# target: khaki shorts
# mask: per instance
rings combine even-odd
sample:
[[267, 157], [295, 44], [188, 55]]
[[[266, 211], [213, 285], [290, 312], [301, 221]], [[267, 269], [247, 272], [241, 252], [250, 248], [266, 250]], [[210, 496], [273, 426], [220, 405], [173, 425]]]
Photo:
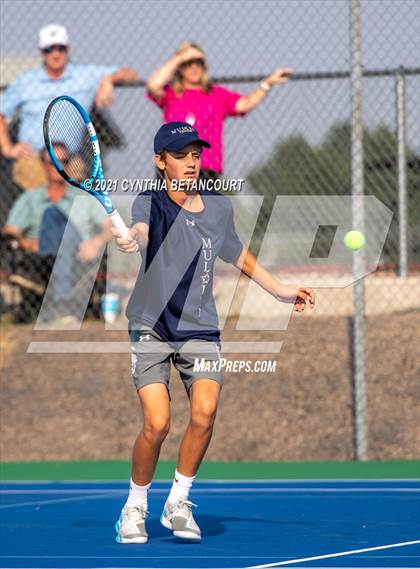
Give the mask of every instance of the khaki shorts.
[[[187, 393], [195, 381], [199, 379], [213, 379], [222, 385], [223, 379], [220, 369], [220, 343], [198, 339], [187, 340], [180, 348], [175, 348], [169, 345], [155, 330], [144, 330], [129, 330], [131, 345], [131, 366], [133, 380], [136, 390], [153, 383], [164, 383], [169, 391], [170, 381], [171, 361], [179, 373]], [[200, 366], [202, 370], [204, 364], [206, 371], [200, 371]]]

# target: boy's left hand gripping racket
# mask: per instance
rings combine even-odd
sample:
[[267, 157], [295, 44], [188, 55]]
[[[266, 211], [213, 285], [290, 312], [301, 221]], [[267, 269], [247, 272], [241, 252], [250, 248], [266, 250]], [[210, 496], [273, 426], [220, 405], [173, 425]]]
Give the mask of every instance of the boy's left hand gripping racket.
[[[80, 103], [70, 96], [61, 96], [56, 98], [48, 105], [44, 118], [43, 132], [46, 148], [53, 164], [62, 177], [72, 185], [86, 191], [97, 199], [102, 204], [111, 220], [113, 226], [124, 239], [128, 237], [128, 229], [117, 210], [113, 206], [106, 189], [99, 191], [95, 188], [95, 181], [104, 179], [99, 145], [95, 129], [89, 115]], [[60, 159], [58, 150], [60, 147], [67, 150], [67, 159]], [[101, 184], [96, 185], [101, 189]]]

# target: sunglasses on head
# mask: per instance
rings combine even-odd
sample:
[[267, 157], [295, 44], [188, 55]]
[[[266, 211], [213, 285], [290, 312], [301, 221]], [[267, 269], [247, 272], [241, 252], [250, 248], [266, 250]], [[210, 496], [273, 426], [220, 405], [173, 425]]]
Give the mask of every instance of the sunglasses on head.
[[53, 45], [46, 48], [42, 49], [42, 53], [45, 54], [49, 54], [53, 52], [55, 50], [59, 51], [61, 53], [67, 52], [68, 48], [67, 46], [63, 45]]

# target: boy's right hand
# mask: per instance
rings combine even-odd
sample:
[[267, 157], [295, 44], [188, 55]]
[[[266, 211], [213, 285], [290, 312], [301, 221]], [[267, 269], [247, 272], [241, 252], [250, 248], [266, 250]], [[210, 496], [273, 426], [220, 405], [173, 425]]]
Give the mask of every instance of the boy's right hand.
[[123, 238], [117, 230], [112, 226], [111, 231], [115, 238], [116, 245], [119, 250], [125, 253], [134, 253], [139, 250], [139, 246], [136, 239], [136, 233], [134, 229], [129, 229], [127, 238]]

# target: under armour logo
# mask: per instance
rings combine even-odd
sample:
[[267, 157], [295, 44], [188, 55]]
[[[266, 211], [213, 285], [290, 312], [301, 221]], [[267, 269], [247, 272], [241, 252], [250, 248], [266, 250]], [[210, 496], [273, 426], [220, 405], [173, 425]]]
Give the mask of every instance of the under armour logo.
[[188, 225], [195, 226], [196, 224], [194, 220], [192, 220], [186, 219], [186, 225]]
[[148, 334], [144, 335], [143, 335], [139, 337], [139, 340], [140, 342], [144, 340], [150, 340], [150, 335]]

